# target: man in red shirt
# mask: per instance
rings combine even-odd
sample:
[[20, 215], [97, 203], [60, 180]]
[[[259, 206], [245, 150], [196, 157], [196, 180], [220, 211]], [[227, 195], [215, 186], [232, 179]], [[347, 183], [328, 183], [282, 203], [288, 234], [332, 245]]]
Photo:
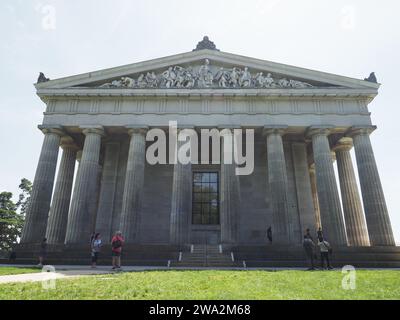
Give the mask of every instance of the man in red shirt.
[[122, 268], [121, 267], [121, 257], [122, 247], [124, 243], [124, 240], [120, 231], [117, 231], [115, 235], [113, 237], [111, 242], [112, 250], [112, 268], [113, 270]]

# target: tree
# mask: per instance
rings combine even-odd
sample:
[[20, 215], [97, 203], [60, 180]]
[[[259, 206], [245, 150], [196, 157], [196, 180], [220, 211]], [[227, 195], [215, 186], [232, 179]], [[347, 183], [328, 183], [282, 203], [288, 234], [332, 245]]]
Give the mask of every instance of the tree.
[[12, 192], [4, 192], [0, 193], [0, 251], [8, 251], [18, 242], [21, 235], [22, 229], [27, 208], [29, 204], [32, 187], [32, 183], [27, 178], [22, 178], [19, 187], [21, 191], [17, 204], [12, 201]]
[[21, 214], [24, 215], [29, 204], [31, 192], [32, 190], [32, 182], [26, 178], [22, 178], [19, 187], [22, 191], [19, 196], [19, 200], [16, 204], [17, 208], [19, 208]]
[[8, 192], [2, 192], [0, 195], [0, 251], [9, 251], [15, 243], [16, 244], [21, 234], [23, 224], [24, 220], [24, 216], [17, 212], [17, 206], [12, 200], [12, 193]]

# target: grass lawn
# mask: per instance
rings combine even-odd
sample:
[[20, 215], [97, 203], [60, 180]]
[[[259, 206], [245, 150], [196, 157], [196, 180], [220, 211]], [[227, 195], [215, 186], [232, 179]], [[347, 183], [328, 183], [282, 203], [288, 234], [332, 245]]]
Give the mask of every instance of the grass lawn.
[[4, 267], [0, 266], [0, 276], [9, 275], [23, 274], [30, 273], [34, 273], [39, 272], [42, 270], [38, 268], [31, 268], [13, 267]]
[[89, 276], [78, 278], [57, 280], [55, 290], [42, 290], [42, 283], [28, 283], [6, 284], [0, 285], [0, 299], [400, 299], [400, 271], [383, 271], [363, 270], [357, 271], [356, 290], [342, 290], [342, 280], [344, 275], [339, 271], [317, 271], [313, 272], [301, 271], [217, 271], [213, 270], [199, 271], [172, 271], [154, 271], [123, 273], [107, 275]]

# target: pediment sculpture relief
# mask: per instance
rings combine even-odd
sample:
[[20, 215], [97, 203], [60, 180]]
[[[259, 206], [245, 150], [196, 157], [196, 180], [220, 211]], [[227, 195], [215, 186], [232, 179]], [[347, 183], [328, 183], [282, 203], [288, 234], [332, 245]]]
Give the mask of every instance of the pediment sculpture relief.
[[272, 77], [271, 73], [258, 72], [252, 75], [247, 66], [244, 68], [234, 67], [231, 69], [212, 67], [209, 60], [207, 58], [202, 66], [196, 67], [190, 67], [172, 66], [157, 75], [154, 71], [141, 74], [135, 79], [128, 77], [121, 77], [120, 79], [100, 85], [99, 88], [184, 88], [188, 89], [195, 88], [305, 88], [314, 87], [311, 84], [293, 79]]

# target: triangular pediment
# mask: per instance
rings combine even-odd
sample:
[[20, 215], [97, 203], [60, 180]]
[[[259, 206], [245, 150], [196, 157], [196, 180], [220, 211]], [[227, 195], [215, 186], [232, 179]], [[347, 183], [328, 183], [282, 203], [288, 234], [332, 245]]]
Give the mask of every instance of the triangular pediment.
[[318, 88], [377, 89], [379, 84], [367, 81], [291, 66], [277, 63], [208, 49], [200, 50], [118, 67], [44, 82], [36, 84], [36, 89], [71, 89], [76, 88], [112, 90], [113, 89], [180, 89], [184, 90], [197, 89], [252, 89], [256, 88], [263, 89], [314, 89]]

